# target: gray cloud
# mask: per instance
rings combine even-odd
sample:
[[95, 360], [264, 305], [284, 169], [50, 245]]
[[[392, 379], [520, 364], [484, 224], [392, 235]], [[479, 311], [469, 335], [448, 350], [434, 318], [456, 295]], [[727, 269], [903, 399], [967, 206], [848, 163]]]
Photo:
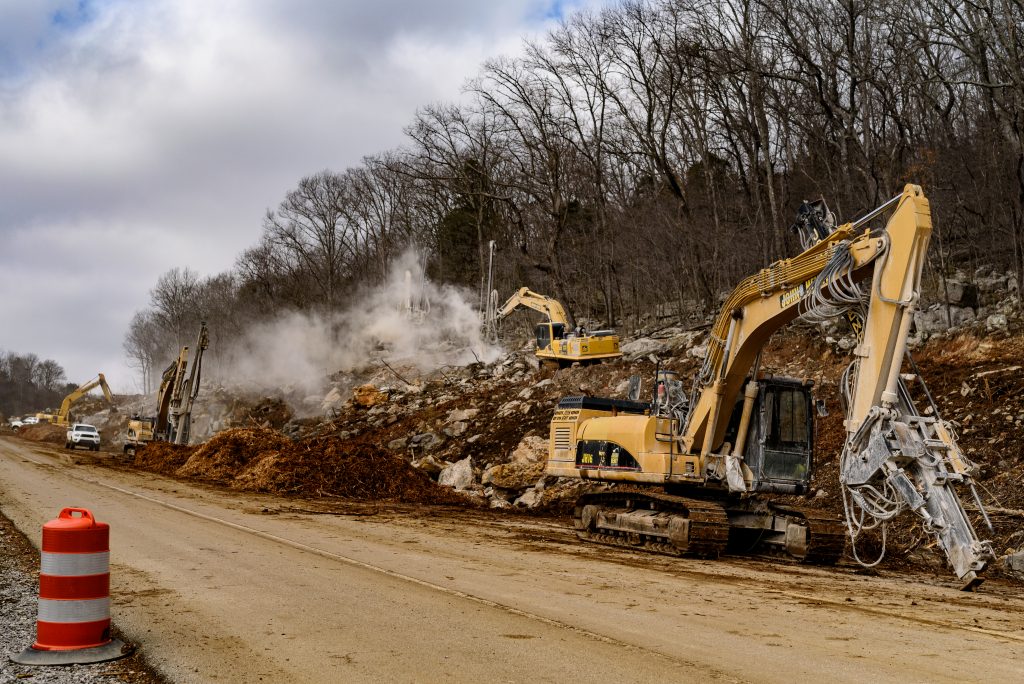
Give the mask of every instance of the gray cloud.
[[48, 0], [0, 0], [0, 348], [47, 355], [63, 363], [73, 381], [104, 371], [118, 389], [132, 390], [134, 381], [122, 358], [121, 341], [133, 312], [144, 305], [159, 273], [185, 264], [206, 275], [230, 268], [238, 252], [256, 241], [265, 208], [275, 205], [300, 177], [323, 168], [340, 169], [402, 142], [401, 130], [420, 104], [457, 98], [461, 85], [487, 56], [518, 51], [523, 35], [544, 31], [553, 8], [565, 5], [549, 0], [415, 2], [333, 2], [329, 0], [204, 2], [176, 0], [83, 2]]

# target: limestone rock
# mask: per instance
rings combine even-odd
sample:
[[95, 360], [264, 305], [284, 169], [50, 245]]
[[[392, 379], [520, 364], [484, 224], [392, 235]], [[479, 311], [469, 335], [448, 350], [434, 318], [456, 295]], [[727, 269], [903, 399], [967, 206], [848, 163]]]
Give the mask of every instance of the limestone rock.
[[546, 439], [536, 436], [529, 435], [524, 437], [511, 454], [511, 461], [521, 463], [534, 463], [546, 460], [548, 448], [548, 443]]
[[985, 324], [987, 330], [991, 332], [1001, 331], [1006, 331], [1008, 326], [1008, 319], [1006, 315], [1001, 313], [993, 314], [987, 317]]
[[543, 491], [536, 488], [532, 488], [528, 490], [514, 502], [515, 506], [530, 508], [535, 508], [540, 505], [543, 499]]
[[1024, 579], [1024, 550], [1002, 556], [1002, 562], [1004, 570], [1009, 574], [1019, 579]]
[[446, 425], [458, 422], [466, 422], [472, 419], [479, 414], [479, 409], [470, 408], [468, 409], [455, 409], [450, 412], [445, 420]]
[[457, 437], [463, 435], [466, 431], [468, 427], [468, 423], [459, 421], [461, 422], [455, 422], [447, 426], [443, 430], [444, 434], [450, 437]]
[[438, 483], [442, 485], [453, 487], [457, 490], [465, 490], [474, 484], [472, 464], [471, 456], [448, 466], [441, 472], [438, 478]]
[[486, 483], [499, 488], [510, 490], [524, 490], [533, 486], [544, 473], [545, 466], [544, 462], [527, 463], [514, 462], [506, 464], [495, 466], [485, 471]]
[[444, 440], [435, 433], [431, 432], [425, 432], [413, 436], [410, 440], [411, 445], [424, 451], [428, 451], [438, 446]]

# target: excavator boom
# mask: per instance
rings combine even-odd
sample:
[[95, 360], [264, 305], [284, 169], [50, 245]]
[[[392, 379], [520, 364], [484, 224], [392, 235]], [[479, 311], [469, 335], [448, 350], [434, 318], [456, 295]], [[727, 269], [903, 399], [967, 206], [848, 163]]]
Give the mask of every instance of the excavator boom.
[[101, 388], [105, 398], [110, 405], [114, 406], [114, 401], [112, 393], [105, 379], [104, 374], [99, 373], [97, 377], [81, 385], [66, 396], [63, 400], [60, 408], [57, 413], [50, 417], [51, 421], [59, 425], [65, 425], [69, 424], [69, 420], [71, 408], [76, 401], [97, 387]]
[[505, 302], [498, 310], [496, 314], [497, 320], [501, 320], [520, 307], [530, 308], [546, 315], [549, 321], [553, 323], [568, 324], [568, 318], [563, 307], [558, 301], [551, 298], [534, 292], [526, 287], [522, 287]]

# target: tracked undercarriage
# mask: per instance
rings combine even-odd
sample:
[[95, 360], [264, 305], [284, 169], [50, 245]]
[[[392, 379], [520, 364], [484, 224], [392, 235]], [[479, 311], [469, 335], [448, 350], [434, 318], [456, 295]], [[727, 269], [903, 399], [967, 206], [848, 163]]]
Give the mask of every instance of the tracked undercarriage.
[[805, 563], [832, 565], [842, 556], [847, 531], [841, 522], [818, 511], [754, 500], [738, 500], [726, 503], [666, 494], [622, 491], [585, 494], [577, 502], [574, 514], [575, 527], [580, 538], [598, 543], [635, 548], [666, 555], [716, 558], [724, 553], [785, 555]]

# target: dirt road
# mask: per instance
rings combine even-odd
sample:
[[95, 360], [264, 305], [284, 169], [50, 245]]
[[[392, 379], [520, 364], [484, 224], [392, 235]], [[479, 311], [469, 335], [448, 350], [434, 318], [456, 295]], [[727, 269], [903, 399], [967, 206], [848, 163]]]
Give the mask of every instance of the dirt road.
[[62, 463], [60, 451], [4, 437], [0, 442], [0, 509], [38, 544], [41, 524], [66, 505], [87, 506], [112, 526], [113, 617], [128, 637], [140, 642], [154, 665], [172, 681], [720, 681], [791, 682], [796, 680], [934, 682], [1017, 682], [1024, 676], [1024, 600], [1016, 588], [989, 582], [979, 594], [962, 594], [945, 578], [868, 577], [847, 569], [829, 570], [751, 560], [700, 561], [653, 558], [609, 548], [580, 546], [560, 521], [438, 509], [337, 505], [326, 515], [322, 504], [222, 492], [116, 468]]

